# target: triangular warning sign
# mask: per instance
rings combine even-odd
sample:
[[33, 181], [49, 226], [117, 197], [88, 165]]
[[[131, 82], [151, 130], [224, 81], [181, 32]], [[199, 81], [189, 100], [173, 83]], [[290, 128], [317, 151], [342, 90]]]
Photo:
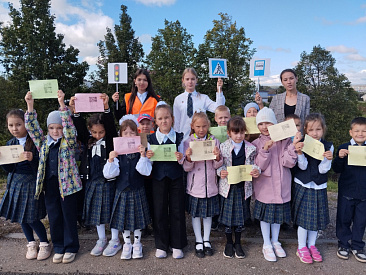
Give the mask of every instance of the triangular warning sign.
[[217, 65], [214, 70], [213, 74], [216, 75], [223, 75], [224, 73], [222, 68], [219, 63], [218, 61]]

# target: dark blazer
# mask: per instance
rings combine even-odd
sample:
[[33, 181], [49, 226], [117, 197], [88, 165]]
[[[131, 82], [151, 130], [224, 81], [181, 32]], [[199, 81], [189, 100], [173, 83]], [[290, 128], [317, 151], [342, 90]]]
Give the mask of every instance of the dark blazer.
[[[299, 116], [301, 121], [302, 125], [304, 124], [305, 118], [310, 112], [310, 100], [309, 96], [299, 92], [297, 92], [297, 101], [295, 110], [295, 114]], [[284, 110], [286, 96], [286, 92], [282, 93], [274, 96], [269, 106], [274, 112], [278, 123], [285, 121]]]

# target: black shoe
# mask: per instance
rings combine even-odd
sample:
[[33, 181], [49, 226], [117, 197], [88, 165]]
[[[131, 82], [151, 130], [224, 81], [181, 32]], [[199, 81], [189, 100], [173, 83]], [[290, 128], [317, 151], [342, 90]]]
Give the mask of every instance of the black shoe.
[[226, 244], [225, 248], [224, 253], [223, 252], [224, 257], [228, 258], [232, 258], [234, 257], [234, 253], [233, 244]]
[[212, 221], [211, 230], [213, 231], [217, 231], [219, 227], [219, 222], [217, 221]]
[[245, 258], [245, 254], [242, 248], [241, 244], [234, 244], [235, 252], [235, 257], [241, 259]]
[[364, 251], [362, 250], [352, 250], [352, 252], [357, 261], [364, 263], [366, 263], [366, 255]]
[[341, 247], [338, 247], [337, 254], [338, 258], [346, 260], [350, 259], [349, 258], [349, 249]]
[[[203, 258], [205, 257], [205, 253], [203, 249], [199, 249], [195, 248], [195, 255], [199, 258]], [[197, 246], [198, 244], [202, 244], [203, 246], [203, 243], [196, 242], [195, 245]]]
[[[208, 246], [204, 246], [204, 252], [206, 256], [211, 256], [213, 255], [213, 251], [212, 247]], [[211, 246], [211, 242], [209, 241], [205, 241], [202, 243], [209, 243]]]

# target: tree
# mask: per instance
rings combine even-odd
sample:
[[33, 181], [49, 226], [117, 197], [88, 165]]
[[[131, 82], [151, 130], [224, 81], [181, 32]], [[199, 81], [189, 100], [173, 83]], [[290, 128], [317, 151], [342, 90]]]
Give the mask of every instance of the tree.
[[147, 57], [146, 62], [151, 72], [154, 88], [162, 98], [163, 100], [172, 105], [176, 96], [182, 92], [181, 80], [184, 69], [193, 65], [193, 61], [196, 53], [192, 39], [192, 35], [188, 33], [186, 29], [182, 27], [179, 21], [171, 22], [165, 20], [165, 29], [158, 29], [158, 34], [152, 38], [152, 47], [151, 51]]
[[226, 105], [230, 107], [233, 114], [243, 114], [242, 105], [253, 93], [254, 86], [252, 82], [249, 78], [249, 62], [256, 50], [249, 48], [253, 41], [246, 37], [244, 27], [238, 28], [236, 24], [228, 14], [219, 12], [220, 20], [213, 20], [213, 28], [207, 32], [204, 38], [204, 41], [201, 45], [200, 43], [195, 66], [199, 75], [200, 91], [210, 96], [211, 100], [215, 98], [216, 88], [216, 80], [214, 81], [209, 79], [209, 75], [208, 58], [220, 58], [227, 59], [227, 72], [228, 78], [224, 80], [224, 85], [223, 89], [226, 99]]
[[20, 10], [16, 10], [11, 3], [9, 5], [12, 22], [9, 26], [0, 25], [0, 32], [2, 39], [0, 42], [0, 53], [1, 57], [0, 62], [4, 67], [10, 81], [14, 82], [18, 86], [18, 90], [25, 94], [28, 88], [27, 81], [39, 79], [57, 79], [59, 83], [59, 87], [70, 95], [82, 84], [89, 66], [86, 62], [79, 63], [78, 58], [79, 50], [70, 45], [67, 49], [63, 41], [64, 35], [55, 33], [54, 16], [50, 14], [50, 1], [36, 0], [20, 0], [21, 5]]
[[336, 147], [349, 139], [348, 131], [350, 122], [353, 118], [361, 115], [357, 105], [358, 100], [357, 93], [351, 86], [350, 82], [344, 74], [339, 73], [335, 66], [336, 61], [332, 56], [330, 52], [318, 45], [313, 47], [312, 53], [308, 54], [304, 51], [300, 57], [300, 61], [294, 69], [298, 75], [298, 82], [297, 86], [299, 91], [309, 95], [311, 100], [311, 112], [319, 112], [323, 114], [326, 120], [327, 128], [327, 134], [326, 138], [334, 143]]
[[[140, 66], [144, 53], [142, 45], [135, 36], [135, 31], [133, 30], [131, 25], [132, 21], [131, 17], [127, 13], [127, 7], [121, 4], [121, 12], [119, 25], [115, 25], [113, 34], [111, 29], [107, 27], [107, 33], [104, 37], [105, 40], [99, 42], [98, 45], [100, 53], [97, 64], [98, 70], [92, 77], [93, 83], [93, 89], [101, 91], [115, 91], [115, 86], [111, 85], [108, 85], [108, 63], [120, 63], [122, 62], [127, 63], [129, 78], [129, 83], [131, 83], [134, 74]], [[122, 89], [129, 91], [131, 84], [122, 84], [118, 86]]]

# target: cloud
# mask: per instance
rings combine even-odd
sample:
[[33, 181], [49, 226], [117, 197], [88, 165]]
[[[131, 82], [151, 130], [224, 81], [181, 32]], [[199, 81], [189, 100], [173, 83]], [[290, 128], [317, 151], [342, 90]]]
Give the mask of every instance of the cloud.
[[354, 48], [347, 47], [343, 45], [339, 45], [337, 46], [330, 46], [326, 47], [327, 50], [332, 52], [343, 53], [350, 53], [355, 54], [359, 52]]
[[346, 54], [345, 59], [353, 61], [366, 61], [366, 57], [364, 57], [359, 54], [348, 54], [350, 55], [347, 55]]
[[138, 37], [138, 41], [143, 44], [151, 44], [152, 42], [152, 36], [149, 34], [143, 34]]
[[291, 51], [290, 49], [282, 48], [278, 47], [280, 48], [276, 48], [274, 49], [273, 47], [265, 45], [260, 45], [259, 47], [258, 45], [258, 50], [269, 51], [281, 52], [290, 53]]
[[364, 70], [356, 71], [350, 71], [345, 73], [346, 76], [352, 84], [353, 85], [363, 84], [364, 86], [366, 83], [366, 69], [362, 69]]
[[147, 6], [158, 6], [160, 7], [165, 5], [166, 6], [172, 5], [177, 1], [175, 0], [135, 0], [136, 2], [141, 3]]

